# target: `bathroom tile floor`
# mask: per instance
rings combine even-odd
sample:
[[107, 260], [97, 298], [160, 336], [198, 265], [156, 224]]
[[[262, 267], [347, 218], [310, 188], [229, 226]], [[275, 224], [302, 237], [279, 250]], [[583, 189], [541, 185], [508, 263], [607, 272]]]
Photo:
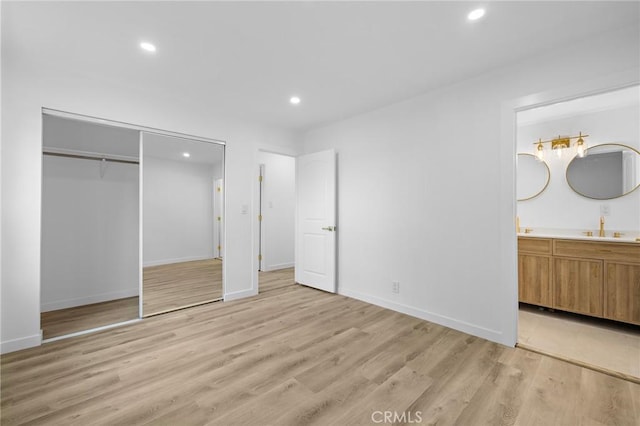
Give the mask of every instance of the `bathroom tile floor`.
[[518, 343], [539, 351], [562, 358], [573, 360], [634, 377], [640, 380], [640, 327], [572, 314], [558, 311], [552, 312], [528, 305], [521, 305], [519, 310]]

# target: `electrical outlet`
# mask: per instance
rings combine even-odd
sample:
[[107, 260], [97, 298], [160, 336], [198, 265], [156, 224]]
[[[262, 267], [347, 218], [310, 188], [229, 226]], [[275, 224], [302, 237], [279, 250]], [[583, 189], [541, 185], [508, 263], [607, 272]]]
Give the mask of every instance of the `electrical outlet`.
[[600, 207], [600, 212], [601, 216], [609, 216], [610, 214], [610, 205], [606, 204], [601, 204]]
[[392, 293], [399, 294], [400, 290], [400, 283], [397, 281], [393, 281], [392, 284]]

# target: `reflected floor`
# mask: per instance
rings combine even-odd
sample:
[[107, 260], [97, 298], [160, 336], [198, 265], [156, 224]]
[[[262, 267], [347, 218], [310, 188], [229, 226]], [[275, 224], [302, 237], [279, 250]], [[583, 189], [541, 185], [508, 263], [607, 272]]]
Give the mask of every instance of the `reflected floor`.
[[144, 277], [143, 290], [143, 316], [161, 313], [219, 299], [223, 297], [222, 286], [222, 259], [208, 259], [203, 260], [175, 263], [171, 264], [145, 267], [143, 273]]
[[126, 321], [138, 319], [139, 301], [138, 296], [121, 299], [41, 313], [41, 326], [43, 334], [43, 339], [48, 339]]
[[584, 363], [640, 379], [640, 327], [632, 325], [619, 323], [562, 312], [551, 312], [527, 305], [521, 305], [519, 312], [518, 342], [548, 354]]

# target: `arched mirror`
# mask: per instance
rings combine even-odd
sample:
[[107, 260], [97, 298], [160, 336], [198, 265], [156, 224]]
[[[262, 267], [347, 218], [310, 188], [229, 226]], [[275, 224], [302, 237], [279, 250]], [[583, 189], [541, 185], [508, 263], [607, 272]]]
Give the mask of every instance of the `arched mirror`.
[[588, 198], [602, 200], [618, 198], [636, 190], [640, 185], [640, 152], [632, 147], [620, 144], [603, 144], [589, 148], [584, 157], [576, 157], [567, 165], [566, 178], [569, 186], [578, 194]]
[[547, 164], [543, 161], [538, 160], [533, 154], [519, 153], [517, 165], [517, 201], [525, 201], [536, 197], [544, 191], [548, 185], [550, 180], [550, 170]]

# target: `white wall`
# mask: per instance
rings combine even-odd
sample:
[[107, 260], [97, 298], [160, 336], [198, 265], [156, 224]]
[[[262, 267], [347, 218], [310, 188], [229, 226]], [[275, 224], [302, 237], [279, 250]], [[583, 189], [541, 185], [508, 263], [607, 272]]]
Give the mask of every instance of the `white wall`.
[[202, 163], [191, 163], [145, 156], [143, 166], [143, 265], [147, 266], [214, 258], [213, 225], [214, 218], [213, 209], [214, 178], [212, 165]]
[[264, 152], [260, 152], [258, 156], [259, 163], [264, 165], [263, 183], [262, 234], [262, 271], [268, 271], [277, 270], [294, 266], [295, 200], [295, 158], [288, 156]]
[[138, 251], [139, 243], [138, 185], [139, 173], [137, 165], [108, 162], [102, 178], [100, 174], [100, 161], [44, 156], [43, 161], [41, 296], [42, 312], [138, 295], [139, 289]]
[[[340, 293], [388, 307], [512, 346], [516, 340], [517, 298], [515, 247], [515, 141], [509, 129], [514, 129], [515, 115], [502, 110], [528, 95], [563, 90], [626, 71], [620, 79], [638, 79], [640, 66], [638, 26], [614, 32], [536, 57], [515, 65], [381, 109], [311, 131], [305, 135], [305, 152], [336, 148], [338, 155], [339, 240], [338, 283]], [[400, 281], [400, 294], [392, 294], [392, 281]], [[533, 105], [545, 96], [533, 96], [529, 102]]]
[[[80, 75], [53, 67], [35, 67], [10, 52], [2, 50], [2, 210], [1, 329], [2, 353], [40, 344], [40, 239], [42, 120], [41, 108], [45, 107], [226, 141], [226, 246], [224, 267], [225, 285], [225, 300], [257, 294], [256, 246], [253, 237], [257, 230], [257, 206], [253, 204], [257, 184], [255, 158], [258, 147], [296, 152], [295, 133], [221, 116], [212, 117], [204, 108], [189, 104], [189, 100], [164, 93], [137, 92], [135, 87], [124, 89], [119, 83]], [[242, 214], [244, 205], [248, 207], [246, 214]]]
[[[598, 230], [601, 213], [600, 206], [609, 206], [610, 215], [606, 219], [606, 230], [640, 231], [640, 189], [620, 198], [609, 200], [593, 200], [576, 194], [569, 186], [566, 180], [566, 169], [573, 155], [564, 155], [560, 159], [547, 148], [545, 159], [549, 167], [551, 178], [547, 189], [536, 198], [518, 202], [518, 213], [522, 227], [591, 230]], [[640, 108], [636, 106], [594, 112], [522, 126], [518, 128], [517, 138], [518, 142], [518, 152], [533, 153], [534, 147], [533, 143], [540, 138], [544, 140], [551, 139], [560, 135], [577, 135], [579, 131], [590, 136], [584, 140], [591, 146], [607, 143], [618, 143], [630, 146], [640, 151]]]

